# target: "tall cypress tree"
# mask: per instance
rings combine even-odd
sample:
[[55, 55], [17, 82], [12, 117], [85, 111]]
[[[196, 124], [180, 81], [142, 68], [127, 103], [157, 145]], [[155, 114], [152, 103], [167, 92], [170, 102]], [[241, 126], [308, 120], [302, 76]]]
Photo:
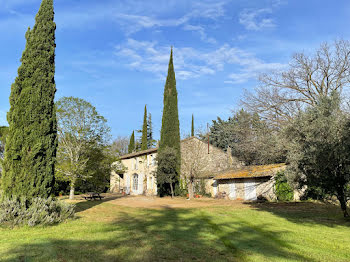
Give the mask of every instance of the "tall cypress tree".
[[162, 120], [161, 135], [159, 149], [160, 152], [167, 147], [175, 149], [177, 154], [178, 170], [178, 175], [180, 171], [181, 162], [180, 145], [180, 132], [178, 112], [178, 104], [176, 84], [175, 74], [174, 70], [173, 61], [173, 51], [171, 48], [170, 60], [169, 62], [168, 73], [164, 90], [164, 104]]
[[5, 148], [4, 171], [2, 182], [3, 196], [7, 197], [16, 196], [25, 196], [29, 198], [38, 196], [47, 197], [51, 194], [54, 183], [54, 176], [57, 142], [57, 126], [54, 99], [56, 88], [54, 77], [55, 73], [55, 35], [56, 25], [54, 21], [54, 15], [53, 0], [43, 0], [38, 13], [35, 18], [36, 22], [32, 30], [28, 29], [26, 36], [26, 46], [21, 59], [22, 63], [18, 70], [18, 75], [11, 87], [10, 108], [7, 117], [9, 125], [9, 131]]
[[135, 138], [134, 131], [133, 131], [131, 136], [130, 139], [129, 145], [128, 148], [128, 153], [132, 153], [135, 149]]
[[156, 142], [153, 138], [153, 129], [152, 118], [151, 113], [148, 113], [147, 128], [147, 140], [148, 148], [152, 148], [153, 147], [155, 142]]
[[194, 117], [192, 113], [192, 117], [191, 130], [191, 137], [195, 136], [194, 135]]
[[142, 132], [141, 149], [141, 150], [145, 150], [148, 149], [147, 132], [147, 108], [145, 104], [144, 114], [143, 125]]

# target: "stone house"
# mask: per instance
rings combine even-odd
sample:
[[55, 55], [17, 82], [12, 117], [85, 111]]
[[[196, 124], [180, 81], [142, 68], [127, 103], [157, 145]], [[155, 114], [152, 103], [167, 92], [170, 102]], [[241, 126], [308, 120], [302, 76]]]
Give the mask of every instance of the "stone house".
[[[192, 175], [195, 183], [204, 183], [205, 192], [214, 197], [220, 194], [227, 195], [228, 198], [233, 199], [255, 200], [261, 196], [270, 199], [274, 199], [274, 181], [273, 177], [276, 172], [281, 169], [285, 165], [274, 165], [247, 167], [231, 155], [231, 151], [228, 147], [227, 152], [206, 143], [195, 137], [191, 137], [181, 141], [181, 180], [186, 183]], [[112, 192], [122, 192], [133, 195], [157, 195], [157, 185], [154, 173], [157, 167], [155, 159], [157, 155], [158, 148], [154, 148], [125, 155], [121, 157], [121, 163], [126, 167], [126, 171], [121, 174], [111, 173], [110, 186]]]
[[125, 155], [120, 158], [122, 164], [126, 169], [125, 173], [118, 174], [112, 171], [110, 181], [110, 186], [111, 192], [123, 192], [127, 194], [136, 195], [157, 195], [157, 185], [156, 180], [153, 173], [156, 169], [156, 163], [155, 159], [157, 154], [157, 148], [153, 148], [155, 149], [150, 149], [132, 153]]
[[[122, 163], [127, 170], [122, 174], [111, 173], [110, 186], [112, 192], [125, 192], [126, 194], [139, 195], [143, 194], [148, 195], [157, 195], [157, 187], [156, 180], [154, 176], [154, 172], [156, 169], [156, 164], [155, 160], [158, 148], [154, 148], [125, 155], [120, 158]], [[186, 165], [187, 163], [195, 165], [200, 168], [200, 176], [202, 172], [215, 172], [224, 170], [234, 165], [239, 165], [238, 161], [232, 157], [230, 151], [227, 153], [220, 149], [206, 143], [195, 137], [191, 137], [181, 141], [181, 174], [186, 174], [188, 165]], [[185, 176], [182, 180], [186, 180]], [[193, 159], [194, 161], [190, 163]]]

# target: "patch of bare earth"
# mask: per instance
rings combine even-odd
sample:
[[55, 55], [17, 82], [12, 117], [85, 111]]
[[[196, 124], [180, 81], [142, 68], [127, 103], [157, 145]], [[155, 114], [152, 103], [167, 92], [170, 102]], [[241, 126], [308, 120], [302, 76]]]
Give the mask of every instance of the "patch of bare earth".
[[175, 198], [167, 197], [159, 198], [161, 197], [137, 196], [127, 196], [123, 197], [109, 201], [110, 204], [121, 206], [141, 208], [159, 209], [166, 208], [196, 208], [205, 207], [224, 206], [228, 206], [238, 208], [249, 208], [249, 206], [244, 204], [242, 201], [224, 200], [218, 199], [204, 198], [188, 200], [186, 198], [176, 197]]

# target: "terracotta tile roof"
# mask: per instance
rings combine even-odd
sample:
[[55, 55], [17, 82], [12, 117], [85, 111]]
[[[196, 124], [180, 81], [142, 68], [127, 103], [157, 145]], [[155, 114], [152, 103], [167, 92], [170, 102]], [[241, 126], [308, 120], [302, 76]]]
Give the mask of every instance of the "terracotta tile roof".
[[[141, 151], [135, 152], [121, 156], [120, 158], [121, 160], [126, 159], [127, 159], [139, 156], [145, 155], [156, 152], [158, 151], [158, 147], [154, 148], [153, 148]], [[200, 140], [199, 138], [195, 137], [189, 137], [180, 141], [183, 142], [184, 142], [188, 140], [195, 139]]]
[[153, 148], [145, 150], [132, 153], [124, 155], [120, 157], [121, 160], [126, 159], [127, 159], [139, 156], [146, 155], [152, 153], [157, 152], [158, 148]]
[[219, 180], [227, 179], [248, 178], [265, 177], [269, 177], [273, 176], [276, 172], [285, 168], [285, 164], [280, 164], [263, 165], [259, 166], [249, 166], [236, 170], [238, 169], [233, 169], [227, 170], [217, 173], [214, 179]]

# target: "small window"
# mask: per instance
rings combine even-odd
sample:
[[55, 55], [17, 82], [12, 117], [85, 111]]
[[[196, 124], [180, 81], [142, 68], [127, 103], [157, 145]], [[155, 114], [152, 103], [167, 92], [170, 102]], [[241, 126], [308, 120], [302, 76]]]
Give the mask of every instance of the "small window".
[[138, 168], [138, 158], [135, 158], [135, 170], [139, 169]]

